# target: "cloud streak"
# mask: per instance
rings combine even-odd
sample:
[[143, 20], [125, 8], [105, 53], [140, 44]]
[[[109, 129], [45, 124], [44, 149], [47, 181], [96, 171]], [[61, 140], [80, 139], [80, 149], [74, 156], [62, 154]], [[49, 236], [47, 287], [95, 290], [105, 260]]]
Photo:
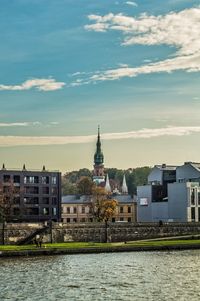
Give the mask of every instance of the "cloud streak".
[[[98, 32], [119, 31], [123, 36], [122, 46], [143, 45], [148, 46], [157, 45], [163, 45], [172, 46], [175, 48], [174, 55], [169, 58], [153, 63], [148, 63], [138, 67], [118, 68], [102, 71], [98, 71], [85, 81], [94, 82], [119, 79], [125, 77], [132, 77], [137, 76], [140, 74], [146, 74], [162, 72], [172, 72], [178, 70], [190, 72], [200, 72], [200, 7], [196, 8], [186, 9], [179, 12], [172, 12], [166, 15], [162, 15], [156, 16], [152, 15], [142, 14], [137, 18], [126, 16], [122, 14], [114, 14], [110, 13], [104, 16], [96, 15], [89, 15], [88, 18], [93, 24], [86, 25], [84, 29]], [[85, 82], [79, 79], [79, 84], [83, 84]]]
[[[36, 137], [22, 136], [0, 136], [0, 147], [26, 146], [35, 146], [56, 145], [79, 144], [94, 142], [96, 139], [96, 135], [89, 135], [87, 136], [40, 136]], [[178, 137], [185, 136], [197, 133], [200, 133], [200, 126], [175, 127], [171, 126], [170, 127], [154, 129], [143, 129], [135, 131], [124, 132], [116, 133], [106, 133], [101, 135], [102, 140], [106, 140], [108, 141], [112, 140], [133, 139], [147, 139], [161, 137]]]
[[21, 127], [36, 126], [41, 124], [41, 123], [37, 121], [33, 122], [22, 122], [6, 123], [0, 123], [0, 127]]
[[34, 88], [37, 90], [46, 92], [47, 91], [51, 91], [58, 90], [62, 88], [67, 84], [63, 82], [59, 82], [52, 78], [44, 79], [46, 78], [37, 79], [39, 78], [33, 78], [35, 79], [31, 79], [27, 80], [21, 84], [17, 85], [8, 85], [0, 84], [0, 91], [20, 91], [29, 90], [33, 88]]
[[138, 6], [136, 2], [132, 1], [126, 1], [126, 4], [132, 6], [137, 7]]

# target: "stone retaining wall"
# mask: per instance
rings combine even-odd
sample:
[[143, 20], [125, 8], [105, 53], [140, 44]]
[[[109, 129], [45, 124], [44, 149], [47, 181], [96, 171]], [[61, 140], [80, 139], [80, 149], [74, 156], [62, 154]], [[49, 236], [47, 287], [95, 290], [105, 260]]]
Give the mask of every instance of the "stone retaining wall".
[[[130, 241], [140, 239], [185, 235], [196, 234], [200, 234], [200, 223], [175, 223], [165, 224], [161, 226], [155, 223], [132, 223], [110, 223], [106, 230], [105, 224], [99, 223], [77, 224], [73, 224], [53, 223], [52, 228], [50, 227], [43, 236], [43, 241], [46, 242], [66, 242], [74, 241], [90, 242], [105, 242], [106, 234], [107, 232], [107, 240], [111, 242]], [[4, 231], [4, 240], [5, 244], [15, 244], [39, 229], [44, 227], [44, 224], [40, 223], [30, 224], [22, 223], [20, 224], [6, 224]], [[0, 226], [0, 244], [3, 244], [3, 228], [1, 223]]]

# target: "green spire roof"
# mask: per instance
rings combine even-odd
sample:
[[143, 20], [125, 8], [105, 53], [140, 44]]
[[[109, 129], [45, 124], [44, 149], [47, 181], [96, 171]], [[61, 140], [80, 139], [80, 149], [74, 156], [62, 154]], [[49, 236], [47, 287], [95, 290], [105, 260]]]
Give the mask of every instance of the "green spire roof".
[[103, 164], [104, 160], [103, 152], [101, 150], [100, 132], [100, 128], [98, 125], [98, 133], [96, 147], [96, 151], [94, 157], [94, 163], [95, 165], [99, 165]]

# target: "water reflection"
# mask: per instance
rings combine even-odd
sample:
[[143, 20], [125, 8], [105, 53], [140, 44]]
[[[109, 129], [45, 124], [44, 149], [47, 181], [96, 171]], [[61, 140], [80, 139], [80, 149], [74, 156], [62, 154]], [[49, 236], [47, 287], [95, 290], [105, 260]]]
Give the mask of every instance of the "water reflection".
[[83, 300], [87, 301], [94, 300], [132, 300], [150, 300], [154, 301], [171, 300], [200, 300], [199, 285], [200, 287], [200, 251], [182, 251], [178, 252], [142, 252], [82, 255], [72, 255], [49, 257], [43, 257], [11, 259], [0, 259], [0, 301], [8, 300], [19, 301], [24, 300], [29, 301], [42, 300], [71, 300]]

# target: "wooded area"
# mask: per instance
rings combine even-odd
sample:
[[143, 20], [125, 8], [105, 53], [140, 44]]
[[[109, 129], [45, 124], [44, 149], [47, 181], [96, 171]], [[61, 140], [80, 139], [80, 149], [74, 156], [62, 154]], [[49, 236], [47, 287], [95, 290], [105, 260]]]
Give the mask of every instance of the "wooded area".
[[[110, 183], [112, 189], [118, 188], [120, 190], [122, 184], [123, 178], [124, 173], [125, 175], [128, 188], [128, 193], [132, 195], [136, 194], [137, 186], [147, 184], [147, 178], [151, 170], [151, 167], [139, 167], [137, 168], [124, 170], [115, 168], [109, 168], [105, 169], [105, 173], [109, 175]], [[71, 194], [76, 194], [80, 193], [80, 188], [78, 185], [80, 181], [83, 177], [87, 177], [92, 179], [92, 173], [93, 172], [88, 169], [84, 168], [77, 171], [66, 172], [64, 176], [62, 178], [62, 191], [64, 195]], [[89, 187], [90, 191], [91, 187]]]

